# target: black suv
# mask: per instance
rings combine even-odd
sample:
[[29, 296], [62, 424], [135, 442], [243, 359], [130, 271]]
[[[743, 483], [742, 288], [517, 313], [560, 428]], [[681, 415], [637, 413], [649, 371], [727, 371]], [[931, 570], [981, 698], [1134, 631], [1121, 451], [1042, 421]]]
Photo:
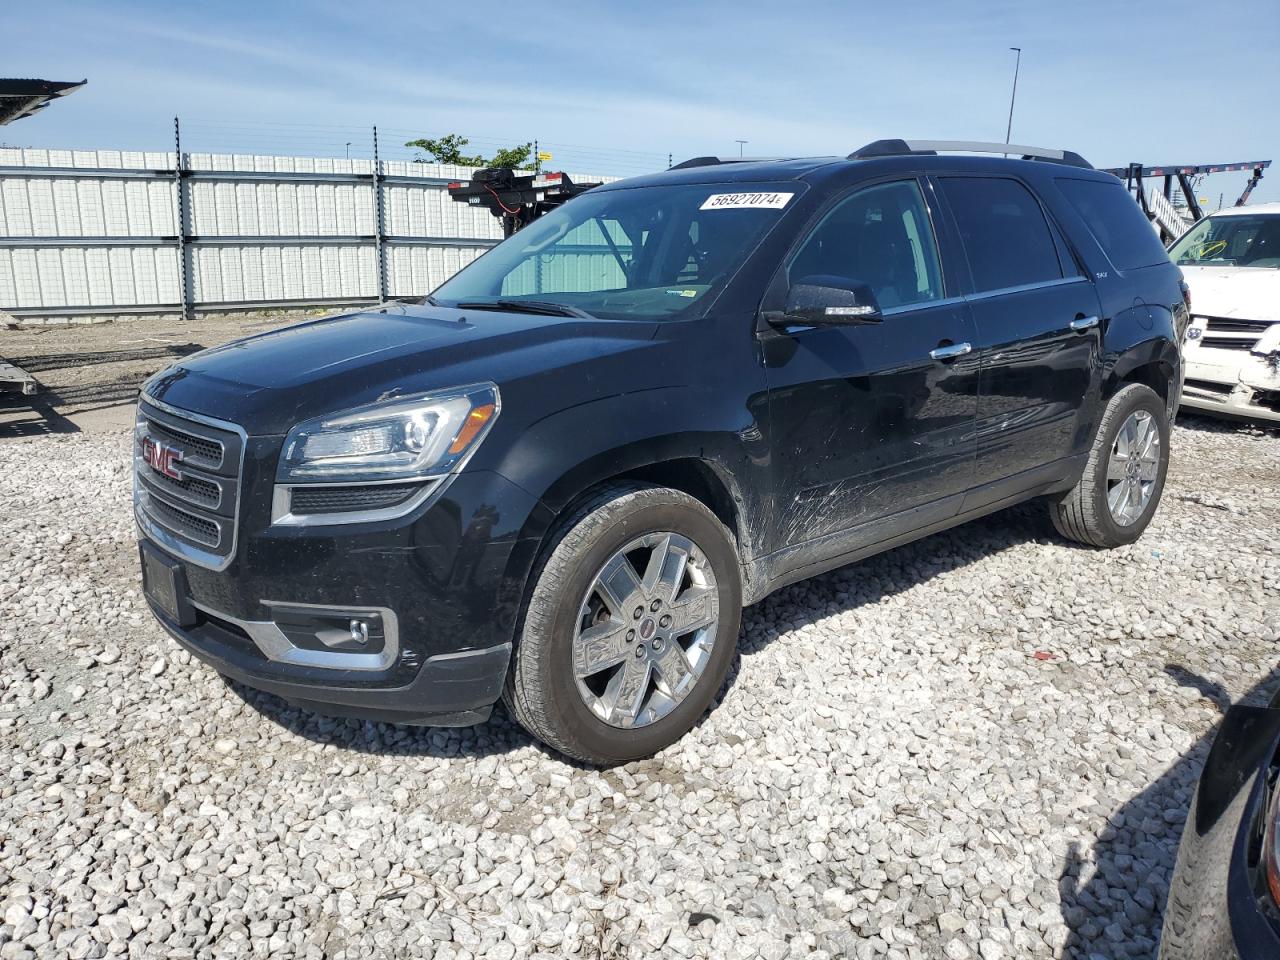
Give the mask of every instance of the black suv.
[[707, 158], [586, 192], [496, 246], [423, 299], [300, 324], [192, 355], [149, 381], [137, 409], [135, 501], [146, 593], [157, 618], [182, 645], [223, 674], [321, 712], [414, 724], [459, 725], [484, 721], [498, 697], [531, 733], [570, 756], [606, 764], [652, 754], [687, 732], [717, 693], [733, 654], [743, 608], [782, 586], [1027, 499], [1042, 496], [1062, 535], [1102, 548], [1135, 541], [1156, 511], [1168, 463], [1169, 424], [1181, 386], [1180, 334], [1188, 319], [1180, 275], [1123, 185], [1069, 152], [998, 146], [1024, 159], [942, 155], [990, 145], [880, 141], [844, 158], [727, 162]]

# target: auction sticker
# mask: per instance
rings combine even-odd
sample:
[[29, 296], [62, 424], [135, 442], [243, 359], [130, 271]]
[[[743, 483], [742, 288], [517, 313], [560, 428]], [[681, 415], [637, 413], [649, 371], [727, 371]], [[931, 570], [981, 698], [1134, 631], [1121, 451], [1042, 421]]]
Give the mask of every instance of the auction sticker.
[[754, 193], [734, 193], [713, 195], [707, 198], [699, 208], [703, 210], [756, 208], [769, 209], [782, 209], [794, 195], [793, 193], [775, 192], [758, 192]]

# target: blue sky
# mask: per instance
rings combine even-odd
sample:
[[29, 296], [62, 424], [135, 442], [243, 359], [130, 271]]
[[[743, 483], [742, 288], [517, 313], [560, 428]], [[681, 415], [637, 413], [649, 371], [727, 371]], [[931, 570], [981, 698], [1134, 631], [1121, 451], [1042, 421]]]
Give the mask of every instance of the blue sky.
[[[340, 155], [367, 156], [370, 125], [378, 123], [391, 155], [409, 156], [398, 144], [413, 136], [460, 132], [480, 150], [536, 138], [555, 153], [554, 167], [625, 175], [665, 166], [666, 155], [735, 154], [743, 138], [749, 155], [842, 154], [870, 140], [891, 136], [1004, 140], [1015, 44], [1024, 48], [1013, 141], [1076, 149], [1097, 165], [1280, 159], [1280, 126], [1273, 92], [1280, 89], [1280, 16], [1171, 0], [1156, 7], [1092, 2], [847, 3], [667, 2], [588, 4], [565, 0], [524, 6], [528, 16], [501, 15], [507, 4], [208, 0], [204, 3], [48, 1], [10, 8], [0, 42], [0, 73], [90, 81], [86, 88], [38, 116], [0, 130], [0, 142], [26, 146], [168, 149], [174, 114], [183, 116], [185, 150]], [[1218, 175], [1201, 192], [1234, 196], [1243, 187], [1244, 175]], [[1280, 199], [1280, 161], [1254, 197]]]

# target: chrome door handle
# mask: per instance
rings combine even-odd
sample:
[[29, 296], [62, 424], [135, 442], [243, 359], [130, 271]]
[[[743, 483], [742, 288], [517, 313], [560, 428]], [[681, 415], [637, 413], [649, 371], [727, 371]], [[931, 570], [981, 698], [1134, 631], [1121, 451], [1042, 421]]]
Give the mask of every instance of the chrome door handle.
[[972, 345], [966, 341], [962, 343], [952, 344], [938, 347], [930, 351], [930, 357], [935, 360], [947, 360], [968, 354], [972, 351]]
[[1077, 318], [1070, 323], [1070, 329], [1075, 332], [1080, 333], [1098, 326], [1099, 322], [1099, 317], [1095, 315], [1086, 317]]

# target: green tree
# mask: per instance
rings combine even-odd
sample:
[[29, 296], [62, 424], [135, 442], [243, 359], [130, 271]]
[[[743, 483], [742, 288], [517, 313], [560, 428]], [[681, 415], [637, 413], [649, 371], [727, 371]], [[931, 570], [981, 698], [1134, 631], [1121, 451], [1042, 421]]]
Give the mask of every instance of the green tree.
[[416, 162], [432, 162], [473, 167], [496, 167], [512, 169], [521, 168], [528, 164], [532, 153], [532, 142], [498, 150], [492, 158], [487, 159], [482, 155], [473, 155], [462, 153], [469, 143], [468, 139], [457, 134], [447, 134], [437, 139], [422, 138], [406, 142], [405, 146], [421, 150], [426, 156], [415, 157]]
[[510, 169], [519, 169], [528, 168], [531, 157], [533, 146], [532, 141], [524, 144], [497, 150], [486, 166]]

